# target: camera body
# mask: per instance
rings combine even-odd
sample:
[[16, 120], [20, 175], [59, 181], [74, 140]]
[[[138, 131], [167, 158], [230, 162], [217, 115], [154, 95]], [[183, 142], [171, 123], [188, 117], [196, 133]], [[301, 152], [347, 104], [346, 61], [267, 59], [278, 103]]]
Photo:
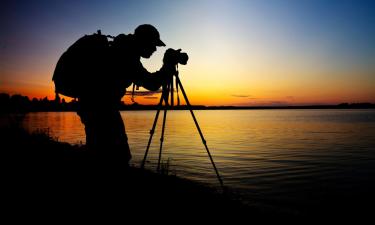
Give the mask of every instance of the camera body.
[[181, 52], [181, 49], [176, 50], [171, 48], [170, 48], [165, 52], [164, 59], [164, 63], [170, 63], [174, 65], [180, 64], [185, 65], [186, 65], [188, 60], [188, 56], [187, 53], [183, 52]]

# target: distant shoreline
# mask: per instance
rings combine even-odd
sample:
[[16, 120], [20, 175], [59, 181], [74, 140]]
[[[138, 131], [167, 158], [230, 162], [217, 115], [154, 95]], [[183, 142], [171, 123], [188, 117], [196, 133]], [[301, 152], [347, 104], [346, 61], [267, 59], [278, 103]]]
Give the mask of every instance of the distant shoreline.
[[[57, 98], [53, 100], [50, 100], [46, 97], [42, 99], [33, 98], [31, 101], [27, 96], [17, 95], [11, 95], [4, 93], [0, 93], [0, 112], [6, 113], [15, 112], [58, 112], [77, 111], [78, 103], [75, 99], [67, 103], [64, 99]], [[246, 110], [291, 109], [375, 109], [375, 103], [370, 103], [365, 102], [361, 103], [343, 103], [335, 105], [298, 105], [292, 106], [294, 105], [256, 106], [215, 106], [193, 105], [192, 104], [191, 109], [196, 110]], [[143, 105], [136, 103], [129, 105], [122, 102], [119, 106], [119, 111], [148, 110], [156, 110], [160, 107], [157, 105]], [[179, 110], [188, 110], [191, 108], [186, 105], [181, 105], [172, 107], [168, 106], [168, 109]], [[102, 104], [98, 101], [98, 108]], [[164, 109], [165, 105], [161, 108]]]
[[[207, 106], [197, 105], [191, 106], [191, 109], [196, 110], [266, 110], [273, 109], [271, 110], [278, 109], [375, 109], [375, 104], [366, 103], [362, 104], [350, 104], [328, 105], [317, 105], [295, 106]], [[129, 105], [121, 107], [121, 111], [144, 110], [157, 110], [159, 106], [155, 105]], [[185, 105], [181, 106], [168, 107], [171, 109], [176, 110], [189, 110], [189, 107]], [[163, 105], [162, 109], [166, 108]]]
[[[344, 110], [352, 109], [356, 110], [371, 109], [375, 109], [375, 103], [370, 105], [358, 105], [354, 106], [348, 105], [349, 106], [335, 105], [322, 105], [300, 106], [201, 106], [197, 105], [191, 106], [191, 110], [297, 110], [299, 109], [304, 110], [308, 109], [325, 110], [331, 109]], [[76, 112], [75, 106], [71, 106], [67, 107], [52, 107], [34, 108], [28, 109], [20, 108], [8, 110], [0, 110], [0, 113], [17, 113], [40, 112]], [[156, 105], [122, 105], [119, 109], [119, 111], [156, 111], [159, 107]], [[180, 106], [168, 107], [168, 110], [174, 110], [178, 111], [189, 110], [190, 108], [185, 105]], [[164, 105], [161, 109], [162, 110], [166, 109]]]

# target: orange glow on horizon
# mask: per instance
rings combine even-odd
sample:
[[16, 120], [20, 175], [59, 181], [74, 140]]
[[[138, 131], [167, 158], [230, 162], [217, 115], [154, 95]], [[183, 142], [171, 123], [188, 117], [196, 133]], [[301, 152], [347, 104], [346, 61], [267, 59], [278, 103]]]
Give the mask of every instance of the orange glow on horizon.
[[[375, 103], [375, 83], [371, 82], [364, 78], [358, 77], [359, 73], [364, 74], [369, 78], [372, 71], [368, 70], [337, 72], [330, 74], [322, 68], [318, 68], [313, 71], [304, 72], [302, 73], [300, 69], [286, 68], [290, 71], [282, 71], [272, 68], [267, 69], [256, 66], [245, 71], [233, 69], [230, 72], [226, 67], [220, 70], [217, 68], [212, 71], [202, 65], [198, 65], [192, 60], [191, 65], [181, 66], [180, 73], [181, 81], [191, 104], [193, 105], [222, 106], [227, 105], [242, 106], [292, 105], [337, 104], [346, 102], [351, 103], [367, 102], [371, 103]], [[6, 75], [1, 78], [0, 92], [11, 94], [19, 94], [28, 96], [30, 99], [35, 98], [41, 99], [46, 97], [51, 100], [55, 98], [54, 85], [51, 79], [53, 68], [48, 64], [48, 68], [44, 69], [39, 77], [36, 73], [28, 73], [27, 71], [15, 72], [6, 71], [1, 75]], [[140, 104], [149, 105], [154, 105], [159, 104], [160, 94], [147, 96], [136, 96], [135, 101]], [[131, 100], [131, 86], [126, 89], [128, 94], [122, 100], [127, 104], [134, 104]], [[13, 77], [26, 77], [30, 80], [15, 81]], [[180, 95], [181, 102], [184, 102], [181, 90]], [[68, 102], [71, 98], [62, 96]], [[321, 80], [319, 77], [325, 77]]]
[[[278, 90], [272, 91], [271, 86], [259, 85], [261, 88], [257, 87], [251, 88], [247, 91], [239, 87], [237, 90], [232, 92], [228, 87], [218, 87], [215, 85], [210, 86], [206, 89], [194, 88], [189, 85], [184, 87], [190, 102], [193, 105], [220, 106], [228, 105], [241, 106], [251, 106], [282, 105], [297, 105], [320, 104], [338, 104], [346, 102], [351, 103], [367, 102], [371, 103], [375, 102], [375, 90], [363, 90], [360, 92], [354, 87], [343, 90], [339, 87], [334, 87], [327, 89], [311, 86], [309, 90], [302, 87], [296, 87], [282, 88]], [[16, 94], [27, 95], [30, 99], [35, 98], [40, 99], [46, 97], [51, 100], [55, 98], [53, 83], [51, 82], [49, 86], [38, 86], [4, 85], [0, 87], [0, 92], [7, 93], [11, 95]], [[160, 94], [149, 96], [135, 96], [135, 103], [146, 105], [155, 105], [159, 103], [160, 98]], [[132, 88], [128, 88], [127, 95], [121, 99], [127, 104], [132, 104], [130, 93]], [[181, 104], [185, 104], [181, 91], [179, 93]], [[60, 95], [67, 101], [71, 101], [72, 98]], [[175, 105], [177, 102], [177, 98], [175, 94]]]

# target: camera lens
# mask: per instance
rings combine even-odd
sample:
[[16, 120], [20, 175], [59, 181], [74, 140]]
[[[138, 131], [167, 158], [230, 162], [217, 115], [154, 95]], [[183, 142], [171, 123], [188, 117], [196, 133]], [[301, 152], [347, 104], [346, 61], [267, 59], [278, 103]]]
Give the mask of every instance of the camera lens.
[[179, 52], [178, 62], [179, 64], [186, 65], [188, 60], [188, 56], [187, 53], [185, 53], [181, 52], [180, 54]]

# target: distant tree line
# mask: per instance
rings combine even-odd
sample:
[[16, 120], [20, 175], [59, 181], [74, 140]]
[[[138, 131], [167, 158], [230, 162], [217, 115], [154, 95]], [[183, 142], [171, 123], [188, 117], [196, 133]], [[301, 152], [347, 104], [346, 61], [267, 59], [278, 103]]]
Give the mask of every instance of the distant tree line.
[[[5, 93], [0, 93], [0, 112], [27, 112], [50, 111], [76, 111], [77, 107], [77, 101], [74, 99], [68, 102], [63, 98], [56, 96], [54, 100], [49, 100], [47, 97], [39, 99], [35, 98], [30, 99], [29, 97], [18, 94], [12, 95]], [[322, 105], [300, 106], [240, 106], [242, 107], [234, 106], [210, 106], [196, 105], [192, 106], [193, 109], [198, 110], [210, 109], [211, 110], [222, 110], [229, 109], [227, 110], [238, 109], [362, 109], [375, 108], [375, 104], [369, 103], [342, 103], [337, 105]], [[126, 105], [123, 101], [119, 110], [154, 110], [158, 107], [154, 105], [143, 105], [136, 103], [130, 105]], [[175, 106], [174, 109], [183, 110], [189, 109], [185, 104], [180, 106]]]
[[66, 102], [64, 98], [57, 97], [57, 98], [53, 100], [49, 100], [47, 97], [39, 99], [35, 98], [30, 99], [29, 97], [18, 94], [12, 95], [5, 93], [0, 93], [0, 112], [23, 112], [46, 111], [73, 111], [77, 108], [77, 103], [74, 99], [70, 102]]

